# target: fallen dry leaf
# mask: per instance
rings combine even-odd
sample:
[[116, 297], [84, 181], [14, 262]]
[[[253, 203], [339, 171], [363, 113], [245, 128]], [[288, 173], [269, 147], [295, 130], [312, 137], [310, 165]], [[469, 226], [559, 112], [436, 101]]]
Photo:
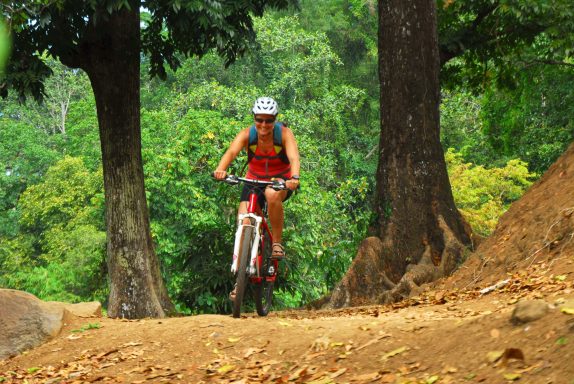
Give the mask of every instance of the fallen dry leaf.
[[386, 337], [390, 337], [390, 335], [381, 335], [376, 338], [369, 341], [356, 349], [356, 351], [362, 350], [363, 349], [371, 345], [376, 343], [381, 340], [381, 339]]
[[515, 381], [520, 379], [521, 378], [521, 374], [519, 373], [506, 373], [503, 375], [506, 380]]
[[364, 374], [351, 379], [352, 381], [356, 381], [364, 383], [372, 382], [381, 378], [382, 375], [378, 372], [374, 372], [372, 373]]
[[382, 356], [381, 360], [385, 360], [389, 358], [393, 357], [402, 353], [408, 350], [408, 347], [404, 346], [403, 347], [396, 349], [387, 353]]
[[564, 307], [562, 309], [561, 307], [561, 312], [565, 314], [572, 315], [574, 315], [574, 308]]
[[333, 379], [343, 375], [343, 374], [347, 372], [348, 369], [346, 368], [342, 368], [328, 375], [332, 378], [334, 378]]
[[496, 351], [492, 351], [488, 352], [486, 357], [487, 357], [488, 362], [493, 363], [494, 363], [501, 359], [504, 353], [504, 350], [498, 350]]
[[140, 346], [144, 344], [140, 342], [129, 342], [124, 344], [123, 344], [118, 348], [124, 348], [134, 346]]
[[396, 383], [397, 379], [397, 376], [394, 374], [393, 374], [390, 373], [382, 375], [382, 376], [379, 382], [387, 384]]
[[324, 356], [328, 353], [324, 352], [315, 352], [317, 353], [313, 353], [305, 355], [305, 360], [310, 361], [308, 360], [312, 360], [318, 357]]
[[245, 351], [244, 358], [246, 359], [255, 354], [260, 353], [264, 351], [264, 349], [260, 348], [249, 348]]
[[279, 321], [279, 325], [286, 326], [284, 327], [289, 327], [293, 326], [292, 324], [284, 321]]
[[308, 368], [306, 365], [305, 367], [299, 368], [288, 377], [288, 381], [294, 381], [298, 380], [303, 377], [307, 375], [307, 372]]
[[323, 377], [318, 379], [310, 381], [306, 381], [306, 384], [334, 384], [334, 381], [329, 377]]
[[455, 367], [445, 367], [442, 371], [443, 374], [450, 373], [455, 373], [459, 370]]
[[217, 373], [221, 374], [225, 374], [234, 370], [235, 370], [236, 366], [229, 364], [227, 364], [217, 369]]

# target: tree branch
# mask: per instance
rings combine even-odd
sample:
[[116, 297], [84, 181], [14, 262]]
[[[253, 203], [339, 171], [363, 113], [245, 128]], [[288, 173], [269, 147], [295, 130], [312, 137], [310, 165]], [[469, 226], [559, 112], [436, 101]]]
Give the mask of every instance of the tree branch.
[[558, 65], [565, 66], [574, 67], [574, 63], [570, 63], [562, 61], [554, 60], [539, 60], [535, 59], [537, 60], [523, 61], [519, 61], [519, 63], [523, 64], [525, 69], [536, 65]]
[[[466, 50], [467, 43], [475, 39], [476, 31], [484, 19], [491, 14], [498, 8], [498, 4], [492, 4], [491, 6], [486, 8], [480, 12], [478, 14], [470, 26], [459, 34], [459, 38], [446, 44], [439, 45], [439, 53], [441, 66], [451, 59], [460, 55]], [[456, 45], [456, 49], [450, 49], [447, 47], [454, 43]], [[486, 36], [488, 37], [481, 42], [486, 42], [490, 40], [490, 36]]]

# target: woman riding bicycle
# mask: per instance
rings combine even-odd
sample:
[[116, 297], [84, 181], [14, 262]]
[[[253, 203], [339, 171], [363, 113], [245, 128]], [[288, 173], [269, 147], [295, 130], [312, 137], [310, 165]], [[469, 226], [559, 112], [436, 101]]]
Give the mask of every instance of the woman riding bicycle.
[[[292, 132], [285, 124], [276, 121], [279, 106], [271, 97], [261, 97], [256, 100], [252, 110], [254, 121], [253, 125], [240, 131], [232, 142], [229, 148], [222, 157], [214, 173], [215, 179], [223, 180], [227, 175], [226, 169], [244, 148], [248, 154], [248, 169], [246, 178], [261, 180], [284, 180], [289, 191], [283, 190], [277, 191], [271, 188], [267, 188], [258, 191], [260, 200], [267, 199], [268, 213], [273, 238], [272, 257], [280, 259], [285, 258], [285, 252], [282, 240], [284, 221], [283, 201], [287, 200], [299, 184], [300, 159], [296, 141]], [[249, 188], [245, 185], [242, 191], [238, 214], [247, 213], [247, 205]]]

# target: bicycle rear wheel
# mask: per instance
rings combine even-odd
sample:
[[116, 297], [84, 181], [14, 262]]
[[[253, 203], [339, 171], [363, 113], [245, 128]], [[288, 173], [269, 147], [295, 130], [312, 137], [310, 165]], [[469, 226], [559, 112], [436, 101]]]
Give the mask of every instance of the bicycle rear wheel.
[[241, 306], [248, 280], [247, 269], [251, 255], [253, 231], [253, 226], [243, 226], [243, 232], [241, 236], [241, 241], [239, 249], [237, 271], [236, 284], [235, 288], [236, 292], [235, 298], [233, 302], [233, 318], [240, 318]]
[[272, 304], [274, 281], [267, 281], [268, 276], [276, 274], [275, 270], [270, 275], [270, 266], [275, 269], [275, 265], [271, 259], [271, 240], [267, 232], [263, 235], [264, 237], [263, 242], [264, 246], [262, 250], [262, 260], [261, 271], [262, 281], [254, 286], [254, 296], [256, 305], [256, 309], [259, 316], [266, 316], [270, 311]]

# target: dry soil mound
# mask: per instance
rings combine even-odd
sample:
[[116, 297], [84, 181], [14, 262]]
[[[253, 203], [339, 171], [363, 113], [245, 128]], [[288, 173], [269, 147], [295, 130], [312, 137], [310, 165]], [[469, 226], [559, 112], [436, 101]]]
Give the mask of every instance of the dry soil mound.
[[457, 272], [443, 283], [447, 287], [471, 287], [478, 284], [484, 286], [505, 279], [510, 271], [527, 270], [534, 265], [544, 263], [556, 274], [574, 273], [574, 142], [567, 150], [549, 169], [538, 182], [533, 185], [521, 199], [514, 203], [501, 218], [494, 233], [482, 243]]

